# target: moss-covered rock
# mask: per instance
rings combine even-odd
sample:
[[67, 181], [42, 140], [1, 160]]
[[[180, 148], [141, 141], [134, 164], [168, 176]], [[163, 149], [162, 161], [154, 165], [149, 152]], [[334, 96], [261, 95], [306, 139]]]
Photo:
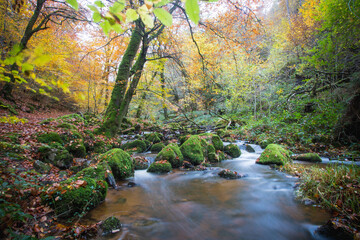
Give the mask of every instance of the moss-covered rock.
[[95, 139], [92, 143], [92, 147], [90, 142], [89, 147], [89, 149], [96, 153], [105, 153], [108, 149], [105, 142], [100, 138], [99, 137], [95, 137]]
[[146, 150], [144, 151], [148, 151], [152, 145], [152, 143], [151, 142], [147, 140], [143, 140], [146, 146]]
[[179, 139], [180, 145], [181, 145], [191, 137], [191, 135], [183, 135], [185, 136], [180, 136]]
[[180, 149], [182, 154], [183, 154], [184, 159], [188, 161], [192, 164], [194, 165], [198, 165], [205, 160], [204, 159], [203, 147], [201, 144], [201, 140], [199, 136], [195, 135], [193, 135], [181, 145]]
[[168, 161], [164, 160], [160, 161], [157, 161], [151, 164], [147, 170], [148, 172], [157, 173], [166, 173], [171, 171], [172, 170], [172, 166], [171, 165]]
[[134, 141], [125, 143], [125, 144], [121, 146], [122, 149], [129, 152], [134, 152], [141, 153], [146, 151], [147, 149], [145, 142], [141, 140], [136, 140]]
[[237, 179], [243, 177], [243, 176], [234, 171], [232, 171], [228, 169], [224, 169], [222, 170], [217, 174], [220, 176], [220, 177], [228, 179]]
[[106, 195], [108, 187], [107, 183], [103, 181], [85, 177], [74, 177], [62, 182], [53, 184], [50, 188], [46, 190], [46, 193], [43, 197], [43, 201], [51, 206], [54, 210], [56, 214], [59, 218], [72, 218], [82, 216], [90, 210], [94, 208], [98, 205], [105, 200]]
[[100, 227], [102, 231], [102, 235], [108, 235], [114, 232], [116, 232], [120, 231], [121, 227], [121, 223], [119, 219], [113, 216], [112, 217], [108, 217], [100, 226]]
[[48, 133], [40, 134], [37, 138], [38, 141], [42, 143], [49, 144], [54, 142], [58, 143], [63, 144], [63, 141], [61, 137], [58, 133], [54, 132], [50, 132]]
[[261, 148], [264, 149], [270, 144], [274, 143], [274, 140], [272, 138], [268, 138], [268, 139], [261, 140], [259, 145], [260, 145]]
[[219, 161], [222, 161], [226, 159], [224, 152], [220, 151], [218, 151], [218, 155]]
[[173, 143], [172, 143], [162, 149], [159, 153], [156, 158], [156, 161], [165, 160], [166, 160], [170, 163], [173, 168], [181, 167], [184, 159], [182, 154], [177, 144]]
[[157, 143], [161, 142], [162, 138], [163, 140], [163, 135], [160, 133], [154, 132], [156, 133], [152, 133], [145, 135], [145, 139], [151, 142], [152, 143]]
[[269, 144], [263, 152], [257, 162], [257, 163], [264, 164], [273, 164], [282, 165], [287, 162], [291, 161], [290, 154], [288, 150], [284, 149], [281, 145], [275, 144]]
[[150, 150], [151, 150], [152, 153], [159, 153], [165, 146], [164, 144], [160, 142], [161, 143], [157, 143], [152, 145]]
[[67, 169], [70, 167], [73, 160], [73, 156], [61, 145], [57, 143], [53, 143], [49, 145], [43, 145], [37, 150], [40, 154], [40, 160], [47, 163], [50, 163], [61, 169]]
[[113, 174], [109, 165], [104, 161], [95, 166], [91, 166], [83, 169], [76, 174], [75, 177], [80, 178], [93, 178], [93, 179], [106, 181], [109, 185], [116, 189], [117, 186]]
[[149, 166], [149, 161], [143, 157], [134, 157], [133, 159], [135, 170], [140, 170], [147, 169]]
[[65, 148], [75, 157], [80, 158], [84, 158], [86, 155], [86, 149], [82, 141], [72, 141], [74, 142], [70, 142], [70, 144]]
[[64, 122], [60, 124], [56, 127], [65, 129], [70, 130], [77, 130], [76, 126], [70, 123]]
[[85, 123], [85, 119], [81, 116], [79, 114], [73, 113], [75, 114], [70, 114], [62, 116], [57, 118], [57, 120], [61, 120], [63, 122], [71, 123], [76, 124]]
[[256, 151], [254, 149], [251, 145], [247, 144], [246, 144], [245, 147], [246, 151], [252, 153]]
[[121, 149], [117, 148], [115, 148], [99, 156], [100, 160], [108, 163], [111, 169], [116, 180], [123, 180], [134, 175], [134, 165], [130, 155]]
[[237, 158], [240, 157], [241, 153], [240, 148], [235, 144], [229, 144], [224, 147], [224, 152], [226, 153], [233, 158]]
[[47, 173], [51, 170], [51, 166], [48, 164], [38, 160], [36, 160], [33, 164], [33, 166], [36, 171], [40, 173]]
[[221, 152], [224, 148], [224, 147], [223, 143], [219, 136], [211, 133], [204, 133], [199, 135], [201, 139], [205, 139], [208, 144], [212, 144], [215, 148], [215, 150], [221, 150]]
[[83, 141], [83, 137], [82, 136], [79, 132], [75, 130], [70, 130], [72, 131], [67, 131], [63, 133], [60, 135], [64, 143], [67, 143], [71, 141]]
[[291, 157], [293, 158], [291, 159], [300, 161], [317, 162], [322, 162], [322, 160], [318, 154], [316, 153], [304, 153], [306, 154], [301, 154], [294, 156]]
[[209, 144], [207, 147], [207, 157], [209, 162], [211, 163], [215, 163], [220, 161], [219, 157], [216, 153], [215, 147], [213, 145]]

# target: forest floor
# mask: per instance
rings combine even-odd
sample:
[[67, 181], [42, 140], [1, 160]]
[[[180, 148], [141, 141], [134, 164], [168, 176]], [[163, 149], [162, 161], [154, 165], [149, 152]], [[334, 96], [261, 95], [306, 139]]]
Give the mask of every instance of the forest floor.
[[[70, 129], [63, 129], [58, 127], [62, 120], [46, 121], [46, 119], [58, 119], [72, 112], [62, 109], [41, 108], [35, 109], [30, 109], [28, 104], [19, 104], [16, 109], [11, 109], [11, 103], [2, 100], [2, 108], [0, 112], [1, 121], [0, 126], [1, 153], [0, 172], [0, 208], [1, 230], [0, 237], [12, 239], [43, 239], [49, 236], [57, 236], [54, 238], [71, 239], [77, 239], [96, 235], [99, 223], [87, 226], [82, 225], [78, 223], [79, 218], [73, 220], [72, 225], [67, 225], [55, 216], [54, 210], [44, 203], [41, 196], [45, 193], [49, 185], [63, 181], [74, 175], [76, 167], [80, 170], [85, 161], [79, 161], [83, 158], [74, 158], [71, 169], [60, 169], [52, 164], [46, 175], [35, 171], [34, 163], [39, 157], [38, 149], [41, 145], [38, 138], [39, 134], [54, 131], [61, 134], [68, 134]], [[360, 221], [358, 205], [354, 205], [354, 209], [345, 209], [345, 211], [335, 211], [340, 206], [345, 205], [347, 196], [340, 196], [330, 208], [333, 212], [334, 217], [341, 217], [332, 219], [333, 228], [341, 228], [359, 235], [357, 227]], [[339, 188], [330, 190], [341, 194], [342, 189], [346, 188], [356, 196], [360, 199], [360, 181], [357, 169], [353, 175], [351, 169], [349, 174], [345, 174], [346, 181], [339, 183], [333, 183]], [[87, 135], [88, 131], [93, 131], [102, 122], [95, 115], [88, 119], [86, 124], [77, 122], [76, 117], [70, 119], [70, 124], [76, 124], [77, 131], [83, 136]], [[115, 146], [119, 140], [99, 135], [92, 139], [87, 139], [91, 145], [101, 144], [103, 152], [107, 146]], [[308, 169], [299, 169], [293, 166], [288, 166], [282, 169], [302, 179], [303, 174], [310, 173]], [[141, 131], [161, 130], [160, 128], [141, 122], [133, 124], [138, 124]], [[330, 149], [334, 153], [343, 154], [347, 149], [343, 147]], [[92, 159], [97, 153], [91, 151], [85, 158]], [[315, 191], [312, 195], [316, 202], [320, 197]], [[227, 138], [236, 139], [240, 137], [234, 133]], [[10, 115], [14, 110], [17, 114]], [[320, 180], [315, 178], [315, 182]]]

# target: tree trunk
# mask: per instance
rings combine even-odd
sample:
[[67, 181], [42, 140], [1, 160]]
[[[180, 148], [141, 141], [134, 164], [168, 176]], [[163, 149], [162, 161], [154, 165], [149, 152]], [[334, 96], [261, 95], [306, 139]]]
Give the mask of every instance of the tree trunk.
[[137, 20], [135, 29], [133, 30], [129, 44], [125, 52], [119, 67], [114, 87], [112, 93], [110, 101], [105, 114], [104, 121], [102, 126], [102, 130], [110, 134], [110, 135], [114, 135], [119, 129], [124, 115], [125, 106], [122, 106], [124, 101], [126, 98], [126, 91], [131, 71], [132, 64], [137, 53], [139, 49], [143, 38], [142, 34], [144, 34], [144, 26], [140, 20]]
[[[18, 53], [19, 54], [20, 53], [26, 48], [29, 41], [35, 32], [41, 30], [41, 23], [35, 28], [34, 28], [36, 21], [37, 21], [43, 7], [46, 0], [37, 0], [36, 8], [27, 25], [23, 36], [19, 44], [20, 49]], [[13, 100], [12, 92], [14, 87], [15, 82], [15, 78], [13, 74], [9, 74], [10, 80], [10, 82], [7, 82], [4, 86], [1, 91], [1, 95], [6, 99]], [[19, 66], [15, 63], [11, 65], [11, 67], [10, 72], [15, 71], [19, 71]]]
[[165, 120], [169, 119], [168, 118], [168, 110], [165, 104], [166, 95], [165, 92], [165, 78], [164, 73], [165, 67], [163, 64], [161, 71], [160, 76], [162, 92], [163, 103], [162, 106]]

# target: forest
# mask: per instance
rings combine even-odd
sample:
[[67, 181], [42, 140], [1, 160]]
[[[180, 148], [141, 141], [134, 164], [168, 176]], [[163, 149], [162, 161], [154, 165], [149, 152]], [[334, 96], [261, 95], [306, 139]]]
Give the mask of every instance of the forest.
[[0, 214], [0, 239], [360, 239], [360, 0], [102, 0], [90, 1], [68, 0], [0, 0]]

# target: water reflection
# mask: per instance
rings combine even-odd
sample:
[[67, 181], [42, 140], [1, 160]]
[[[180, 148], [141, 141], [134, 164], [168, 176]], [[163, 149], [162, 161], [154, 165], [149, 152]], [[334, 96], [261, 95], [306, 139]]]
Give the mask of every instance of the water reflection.
[[106, 239], [199, 239], [210, 240], [227, 239], [231, 240], [272, 239], [323, 239], [313, 234], [313, 232], [317, 225], [324, 224], [329, 216], [322, 210], [309, 206], [302, 205], [295, 201], [293, 187], [296, 180], [273, 170], [266, 166], [255, 164], [255, 160], [260, 156], [261, 149], [254, 145], [255, 153], [244, 152], [238, 159], [223, 161], [219, 166], [243, 173], [249, 176], [235, 180], [225, 180], [217, 176], [218, 169], [214, 168], [207, 171], [193, 172], [176, 171], [170, 174], [162, 175], [151, 174], [143, 170], [136, 171], [134, 180], [137, 186], [129, 189], [124, 182], [121, 191], [110, 190], [104, 203], [89, 213], [85, 221], [89, 222], [102, 220], [110, 216], [119, 217], [124, 224], [124, 231]]

